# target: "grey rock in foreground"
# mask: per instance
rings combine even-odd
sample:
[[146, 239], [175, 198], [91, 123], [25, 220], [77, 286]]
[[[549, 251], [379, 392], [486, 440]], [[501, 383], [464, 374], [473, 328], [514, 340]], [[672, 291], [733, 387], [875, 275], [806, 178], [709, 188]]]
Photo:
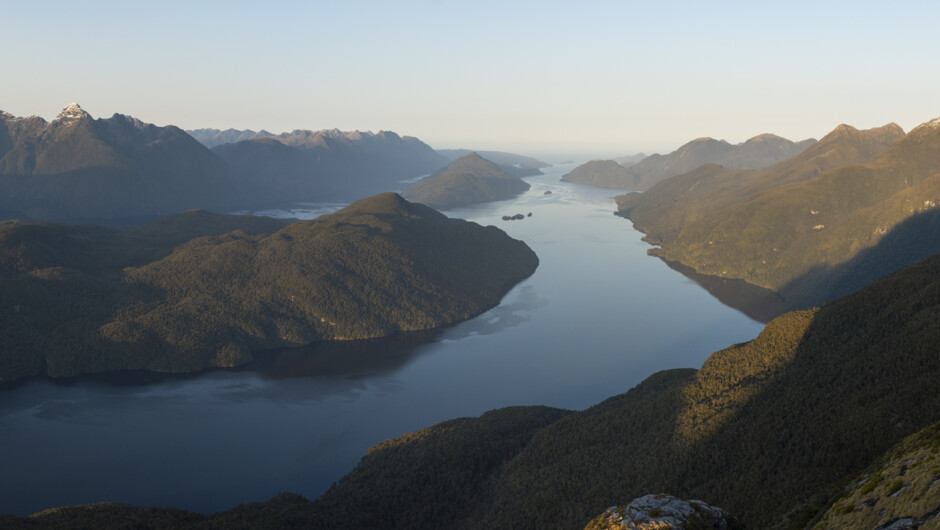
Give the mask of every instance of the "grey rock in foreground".
[[627, 529], [632, 530], [689, 529], [732, 529], [742, 527], [721, 509], [697, 500], [682, 500], [666, 494], [652, 494], [635, 499], [626, 505], [610, 507], [586, 526], [585, 530]]

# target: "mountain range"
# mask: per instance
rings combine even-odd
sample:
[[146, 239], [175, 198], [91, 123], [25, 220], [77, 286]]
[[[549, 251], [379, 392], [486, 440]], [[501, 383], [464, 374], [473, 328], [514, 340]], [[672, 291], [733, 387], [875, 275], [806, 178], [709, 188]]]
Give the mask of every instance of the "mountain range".
[[385, 191], [394, 191], [404, 187], [401, 181], [427, 175], [447, 165], [449, 161], [418, 139], [389, 132], [296, 131], [275, 135], [265, 132], [200, 130], [191, 132], [213, 147], [212, 151], [176, 126], [159, 127], [118, 113], [107, 119], [94, 119], [77, 104], [70, 104], [51, 123], [37, 117], [19, 118], [0, 111], [0, 184], [6, 192], [0, 196], [0, 217], [75, 222], [137, 223], [190, 209], [205, 209], [214, 211], [257, 210], [303, 202], [350, 201]]
[[509, 288], [534, 272], [539, 260], [524, 243], [510, 238], [501, 230], [445, 216], [426, 206], [409, 203], [394, 193], [385, 193], [356, 202], [333, 214], [291, 223], [260, 217], [188, 212], [125, 231], [98, 226], [8, 221], [0, 225], [0, 290], [4, 297], [0, 327], [0, 382], [40, 374], [58, 377], [95, 372], [136, 369], [164, 372], [187, 372], [214, 366], [233, 366], [250, 360], [252, 351], [329, 340], [363, 339], [437, 328], [471, 318], [496, 305]]
[[736, 145], [711, 138], [700, 138], [690, 141], [671, 153], [664, 155], [654, 154], [625, 167], [615, 161], [593, 161], [576, 168], [563, 177], [563, 181], [585, 184], [609, 188], [633, 190], [645, 190], [670, 177], [682, 174], [706, 164], [714, 163], [733, 169], [761, 169], [797, 155], [815, 143], [814, 139], [793, 142], [772, 134], [762, 134]]
[[298, 130], [274, 136], [262, 136], [242, 141], [214, 146], [213, 152], [244, 174], [249, 182], [264, 189], [265, 196], [276, 203], [328, 200], [352, 200], [384, 191], [394, 191], [402, 187], [401, 181], [429, 174], [447, 165], [447, 159], [416, 138], [400, 136], [393, 132], [345, 132], [333, 129], [317, 131]]
[[[646, 234], [653, 255], [717, 278], [736, 278], [775, 291], [791, 311], [772, 320], [755, 339], [714, 352], [700, 368], [659, 371], [625, 393], [578, 412], [538, 406], [510, 407], [445, 422], [380, 443], [317, 501], [287, 493], [209, 516], [175, 509], [106, 504], [51, 509], [26, 518], [0, 515], [2, 527], [357, 528], [580, 528], [609, 508], [654, 492], [716, 504], [753, 528], [914, 528], [940, 525], [940, 394], [936, 392], [940, 360], [940, 117], [905, 133], [895, 123], [865, 131], [843, 124], [821, 139], [797, 144], [766, 134], [736, 146], [710, 139], [694, 140], [671, 155], [649, 157], [629, 168], [601, 163], [580, 171], [597, 182], [613, 181], [622, 167], [643, 192], [617, 197], [618, 212]], [[367, 338], [444, 326], [480, 314], [539, 266], [533, 251], [499, 230], [458, 220], [385, 192], [315, 220], [299, 222], [189, 211], [129, 229], [18, 220], [0, 221], [0, 381], [126, 369], [178, 372], [244, 363], [254, 350], [328, 340]], [[175, 127], [155, 127], [121, 115], [97, 121], [72, 104], [51, 122], [0, 114], [0, 180], [17, 200], [0, 199], [2, 211], [37, 218], [127, 217], [122, 201], [141, 200], [139, 215], [182, 207], [186, 200], [207, 200], [214, 185], [229, 185], [230, 195], [213, 197], [223, 209], [254, 196], [257, 203], [387, 186], [441, 156], [393, 133], [206, 131], [206, 141], [237, 140], [207, 149]], [[496, 201], [521, 181], [476, 153], [468, 153], [406, 191], [446, 209], [470, 197]], [[781, 157], [767, 167], [746, 169], [760, 158]], [[84, 197], [101, 185], [108, 196]], [[699, 162], [720, 152], [721, 164]], [[73, 193], [75, 205], [55, 193]]]
[[530, 185], [518, 177], [507, 173], [502, 167], [473, 152], [454, 161], [442, 170], [416, 183], [402, 193], [405, 198], [439, 209], [446, 210], [481, 203], [509, 199], [529, 189]]
[[895, 123], [862, 132], [844, 124], [797, 157], [760, 171], [734, 171], [711, 165], [668, 180], [645, 192], [618, 197], [618, 209], [646, 234], [646, 241], [661, 246], [650, 253], [694, 268], [699, 273], [739, 279], [776, 291], [790, 308], [809, 307], [850, 292], [891, 271], [940, 251], [940, 143], [940, 119], [920, 125], [906, 135]]
[[64, 221], [145, 217], [152, 217], [193, 208], [234, 209], [247, 205], [248, 184], [242, 176], [180, 129], [172, 126], [158, 127], [118, 113], [107, 119], [94, 119], [76, 104], [70, 104], [50, 123], [39, 117], [18, 118], [0, 111], [0, 185], [5, 191], [0, 197], [0, 218], [18, 217]]

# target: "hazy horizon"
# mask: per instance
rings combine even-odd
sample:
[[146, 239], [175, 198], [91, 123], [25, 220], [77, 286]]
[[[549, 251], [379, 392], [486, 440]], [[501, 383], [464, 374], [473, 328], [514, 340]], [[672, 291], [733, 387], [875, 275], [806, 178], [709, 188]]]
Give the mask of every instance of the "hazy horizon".
[[396, 3], [281, 2], [274, 5], [235, 2], [132, 4], [105, 1], [6, 4], [8, 42], [15, 43], [5, 63], [15, 81], [0, 85], [0, 109], [19, 116], [38, 115], [51, 120], [67, 103], [76, 102], [98, 119], [124, 113], [153, 124], [195, 128], [268, 130], [275, 133], [297, 129], [386, 130], [417, 137], [437, 149], [459, 148], [510, 151], [535, 156], [607, 157], [671, 151], [693, 138], [706, 136], [738, 143], [768, 131], [795, 141], [821, 137], [843, 122], [864, 129], [896, 121], [905, 131], [940, 115], [935, 96], [940, 87], [934, 52], [938, 41], [933, 28], [940, 6], [915, 1], [885, 6], [862, 2], [790, 3], [782, 10], [777, 6], [737, 2], [706, 4], [686, 2], [634, 3], [455, 2], [416, 0]]

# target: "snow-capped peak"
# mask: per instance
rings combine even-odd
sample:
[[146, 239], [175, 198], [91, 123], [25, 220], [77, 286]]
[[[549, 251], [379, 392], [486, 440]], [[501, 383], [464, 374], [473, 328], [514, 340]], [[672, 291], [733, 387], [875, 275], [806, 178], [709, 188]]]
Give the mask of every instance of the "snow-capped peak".
[[90, 115], [86, 112], [76, 103], [70, 103], [58, 114], [54, 121], [56, 122], [71, 121], [81, 119], [85, 117], [90, 117]]

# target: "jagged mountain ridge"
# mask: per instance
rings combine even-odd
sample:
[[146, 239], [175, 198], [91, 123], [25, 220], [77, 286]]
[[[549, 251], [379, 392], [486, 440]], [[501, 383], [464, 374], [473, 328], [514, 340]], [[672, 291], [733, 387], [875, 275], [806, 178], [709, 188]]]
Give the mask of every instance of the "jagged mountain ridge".
[[242, 206], [249, 191], [243, 177], [180, 129], [172, 126], [160, 127], [118, 113], [107, 119], [94, 119], [77, 104], [70, 104], [50, 123], [39, 117], [18, 118], [6, 113], [0, 114], [0, 183], [6, 192], [0, 196], [0, 216], [61, 220], [108, 219], [155, 216], [194, 208], [233, 209]]
[[377, 133], [355, 131], [346, 132], [334, 129], [317, 131], [298, 130], [278, 135], [260, 135], [254, 138], [215, 146], [212, 151], [242, 172], [250, 183], [264, 190], [265, 198], [274, 203], [333, 200], [353, 200], [384, 191], [398, 191], [403, 187], [401, 181], [429, 174], [447, 164], [447, 159], [416, 138], [385, 131]]
[[249, 129], [245, 130], [239, 130], [232, 128], [224, 130], [209, 128], [200, 128], [202, 129], [187, 130], [185, 131], [202, 144], [211, 149], [212, 148], [222, 144], [231, 143], [263, 137], [271, 137], [275, 135], [265, 130], [255, 131]]

